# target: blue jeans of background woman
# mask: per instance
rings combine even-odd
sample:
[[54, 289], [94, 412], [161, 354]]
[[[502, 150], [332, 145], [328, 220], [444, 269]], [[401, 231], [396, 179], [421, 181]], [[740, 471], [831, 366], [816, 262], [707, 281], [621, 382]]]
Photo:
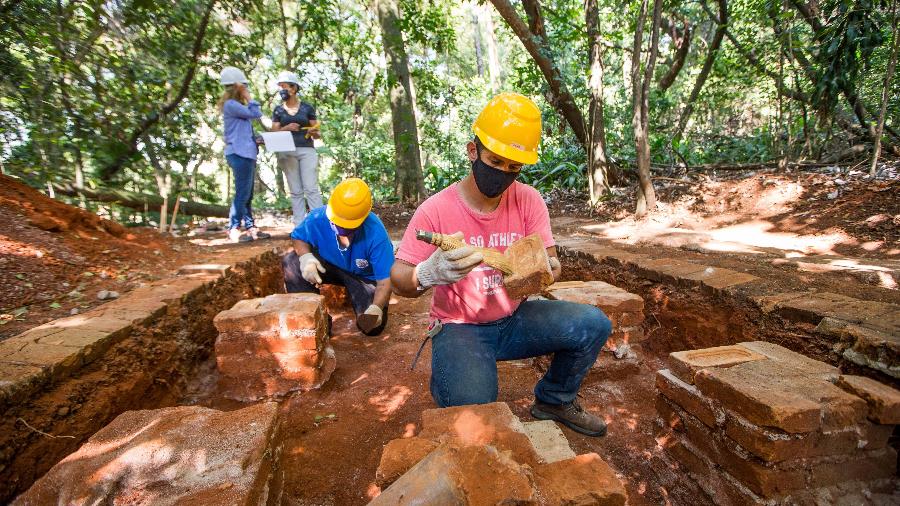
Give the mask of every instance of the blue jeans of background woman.
[[232, 170], [234, 181], [234, 196], [229, 215], [230, 222], [229, 229], [239, 228], [242, 222], [245, 229], [253, 228], [255, 224], [252, 215], [251, 203], [255, 176], [256, 160], [229, 153], [225, 158]]
[[292, 206], [293, 222], [295, 226], [301, 223], [306, 216], [307, 212], [322, 206], [323, 202], [322, 194], [318, 185], [318, 155], [316, 149], [312, 147], [299, 147], [293, 152], [281, 152], [277, 154], [278, 164], [287, 179]]

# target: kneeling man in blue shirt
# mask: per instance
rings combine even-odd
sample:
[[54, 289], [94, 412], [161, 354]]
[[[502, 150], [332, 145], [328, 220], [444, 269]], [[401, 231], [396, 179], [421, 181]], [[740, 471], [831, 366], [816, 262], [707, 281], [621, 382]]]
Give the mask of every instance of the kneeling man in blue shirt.
[[312, 210], [292, 232], [293, 250], [284, 256], [283, 263], [285, 284], [287, 293], [310, 292], [319, 293], [319, 286], [324, 283], [346, 286], [356, 316], [357, 326], [364, 334], [372, 336], [380, 334], [386, 325], [387, 309], [391, 294], [390, 272], [394, 259], [392, 243], [382, 222], [371, 210], [372, 204], [371, 192], [367, 184], [359, 178], [349, 178], [338, 184], [330, 196], [327, 206]]

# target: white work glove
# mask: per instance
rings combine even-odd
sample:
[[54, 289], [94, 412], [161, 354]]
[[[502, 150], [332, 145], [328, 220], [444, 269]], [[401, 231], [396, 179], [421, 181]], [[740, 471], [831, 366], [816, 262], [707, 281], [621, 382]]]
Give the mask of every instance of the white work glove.
[[561, 264], [558, 258], [553, 256], [549, 256], [548, 261], [551, 272], [554, 272], [556, 269], [561, 268]]
[[[483, 261], [483, 255], [470, 246], [466, 246], [455, 250], [445, 251], [439, 248], [427, 259], [416, 266], [415, 274], [421, 287], [427, 288], [439, 285], [445, 285], [454, 283], [462, 279], [475, 267]], [[452, 235], [462, 240], [463, 236], [460, 231]]]
[[319, 285], [323, 282], [319, 274], [327, 272], [324, 267], [314, 255], [313, 253], [306, 253], [300, 257], [301, 276], [308, 282], [315, 285]]
[[372, 303], [365, 311], [365, 312], [357, 317], [358, 326], [365, 332], [369, 332], [377, 327], [381, 324], [383, 317], [383, 312], [382, 308]]

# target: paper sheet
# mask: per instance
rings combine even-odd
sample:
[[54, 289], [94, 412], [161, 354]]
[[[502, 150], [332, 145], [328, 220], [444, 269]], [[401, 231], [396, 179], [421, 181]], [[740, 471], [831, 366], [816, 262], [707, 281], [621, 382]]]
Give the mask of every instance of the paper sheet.
[[262, 134], [266, 149], [273, 152], [290, 152], [296, 150], [291, 132], [284, 131], [280, 132], [263, 132]]

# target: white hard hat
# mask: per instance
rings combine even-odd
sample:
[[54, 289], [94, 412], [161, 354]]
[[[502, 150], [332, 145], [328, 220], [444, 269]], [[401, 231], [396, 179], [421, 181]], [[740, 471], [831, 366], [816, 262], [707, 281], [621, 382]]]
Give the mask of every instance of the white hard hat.
[[244, 73], [239, 68], [228, 66], [222, 69], [220, 80], [221, 85], [230, 85], [238, 83], [247, 84], [248, 81]]
[[283, 71], [279, 73], [277, 83], [285, 83], [294, 84], [299, 86], [299, 77], [293, 72], [287, 71]]

